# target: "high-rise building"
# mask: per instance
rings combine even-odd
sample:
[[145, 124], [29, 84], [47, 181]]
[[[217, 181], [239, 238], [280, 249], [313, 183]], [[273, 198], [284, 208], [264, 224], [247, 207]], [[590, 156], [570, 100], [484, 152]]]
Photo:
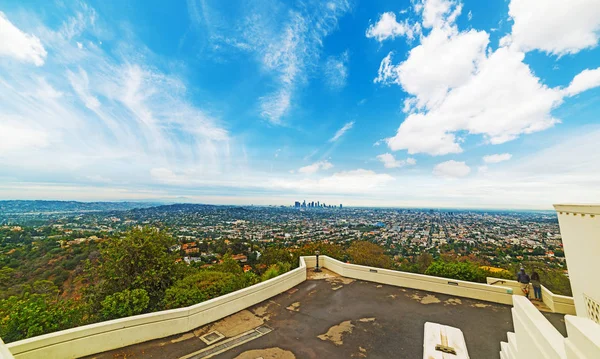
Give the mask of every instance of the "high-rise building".
[[341, 203], [339, 206], [340, 210], [341, 209], [343, 208]]

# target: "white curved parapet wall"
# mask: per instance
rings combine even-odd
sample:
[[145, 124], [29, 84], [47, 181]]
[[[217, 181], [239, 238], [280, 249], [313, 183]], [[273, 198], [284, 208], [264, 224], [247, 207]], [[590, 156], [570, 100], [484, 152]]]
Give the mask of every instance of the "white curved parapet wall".
[[187, 332], [230, 315], [275, 296], [305, 281], [306, 277], [306, 268], [304, 260], [300, 259], [300, 267], [264, 282], [188, 307], [140, 315], [92, 324], [39, 336], [11, 343], [6, 345], [16, 359], [59, 358], [76, 358], [111, 350], [147, 341]]
[[[344, 277], [390, 285], [446, 294], [492, 302], [511, 305], [513, 290], [509, 287], [484, 284], [419, 274], [390, 270], [346, 263], [336, 260], [327, 256], [320, 256], [320, 265]], [[308, 268], [315, 267], [315, 257], [303, 257]]]
[[[541, 287], [542, 293], [542, 299], [545, 305], [554, 313], [567, 314], [575, 314], [574, 298], [572, 297], [555, 294], [542, 285]], [[524, 296], [519, 283], [516, 281], [491, 277], [487, 277], [487, 283], [491, 285], [499, 285], [511, 288], [514, 295]], [[530, 295], [533, 295], [533, 289], [530, 290]]]
[[0, 359], [14, 359], [14, 357], [13, 356], [4, 343], [0, 337]]

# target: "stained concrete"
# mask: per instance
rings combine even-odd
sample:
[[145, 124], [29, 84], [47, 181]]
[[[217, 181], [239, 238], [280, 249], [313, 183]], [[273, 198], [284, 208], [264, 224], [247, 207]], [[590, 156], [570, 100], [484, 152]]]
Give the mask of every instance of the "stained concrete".
[[[506, 333], [513, 330], [510, 306], [427, 292], [360, 281], [333, 281], [331, 277], [321, 276], [321, 280], [308, 280], [295, 287], [296, 291], [288, 291], [237, 314], [193, 331], [193, 335], [179, 335], [152, 341], [96, 355], [88, 358], [108, 359], [125, 358], [177, 358], [207, 347], [198, 336], [216, 328], [227, 330], [237, 320], [244, 329], [262, 322], [274, 331], [213, 357], [223, 359], [233, 359], [245, 354], [254, 354], [266, 350], [270, 353], [286, 353], [284, 357], [309, 358], [421, 358], [423, 353], [424, 323], [428, 321], [456, 327], [463, 330], [470, 358], [499, 358], [500, 342], [507, 340]], [[543, 313], [564, 334], [563, 315]], [[298, 312], [286, 308], [300, 308]], [[231, 332], [240, 332], [234, 328]]]

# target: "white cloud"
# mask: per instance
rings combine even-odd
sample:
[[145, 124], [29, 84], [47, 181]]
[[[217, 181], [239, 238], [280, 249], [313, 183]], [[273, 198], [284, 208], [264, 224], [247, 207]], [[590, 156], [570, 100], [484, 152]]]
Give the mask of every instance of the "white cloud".
[[321, 170], [327, 170], [332, 168], [333, 164], [325, 160], [323, 161], [319, 161], [307, 166], [301, 167], [298, 171], [299, 173], [308, 174], [313, 174]]
[[460, 31], [454, 22], [460, 11], [460, 4], [450, 1], [435, 0], [418, 3], [417, 10], [423, 14], [423, 26], [432, 28], [409, 53], [406, 60], [396, 65], [392, 63], [392, 52], [382, 60], [375, 82], [388, 85], [395, 84], [401, 86], [410, 96], [404, 101], [404, 111], [408, 115], [398, 128], [396, 135], [386, 140], [390, 150], [408, 150], [408, 154], [423, 153], [438, 155], [463, 152], [460, 143], [467, 135], [481, 135], [487, 143], [496, 144], [507, 142], [522, 135], [544, 130], [560, 122], [551, 112], [562, 104], [564, 98], [598, 85], [598, 72], [594, 70], [583, 71], [566, 90], [548, 87], [535, 75], [524, 61], [525, 54], [513, 46], [502, 46], [493, 51], [489, 46], [489, 35], [484, 31]]
[[11, 121], [7, 118], [0, 116], [1, 121], [0, 122], [0, 156], [9, 155], [17, 151], [24, 150], [43, 148], [49, 145], [50, 141], [48, 134], [41, 129], [36, 129], [37, 126], [30, 123], [23, 123], [23, 121]]
[[469, 167], [464, 162], [460, 162], [452, 160], [443, 162], [436, 165], [433, 170], [434, 175], [443, 177], [452, 178], [464, 177], [468, 175], [471, 171]]
[[338, 140], [340, 138], [349, 130], [353, 127], [354, 123], [354, 121], [353, 121], [346, 123], [343, 127], [338, 130], [335, 134], [329, 141], [330, 142], [334, 142]]
[[423, 27], [430, 28], [434, 27], [439, 28], [447, 25], [453, 23], [460, 14], [462, 10], [462, 4], [457, 1], [449, 0], [420, 0], [415, 8], [416, 11], [422, 13], [423, 21]]
[[398, 65], [393, 65], [391, 61], [392, 52], [382, 60], [375, 83], [398, 84], [407, 92], [416, 98], [415, 106], [420, 109], [433, 107], [443, 101], [449, 90], [465, 84], [470, 79], [477, 67], [485, 58], [485, 51], [490, 39], [485, 32], [472, 30], [465, 32], [460, 32], [455, 28], [434, 28], [429, 34], [421, 40], [421, 44], [411, 49], [406, 60]]
[[189, 179], [182, 176], [177, 175], [171, 170], [167, 168], [161, 168], [151, 168], [150, 173], [151, 177], [159, 182], [169, 184], [186, 184]]
[[595, 88], [600, 86], [600, 67], [595, 69], [586, 69], [584, 70], [574, 77], [570, 84], [565, 90], [565, 94], [568, 96], [574, 96], [589, 89]]
[[395, 13], [391, 12], [384, 12], [375, 25], [371, 24], [366, 31], [366, 38], [374, 38], [378, 41], [381, 42], [390, 38], [393, 39], [398, 36], [405, 36], [410, 40], [420, 33], [420, 28], [419, 24], [409, 24], [407, 19], [401, 23], [397, 22]]
[[39, 38], [34, 35], [28, 34], [23, 32], [11, 23], [3, 12], [0, 11], [0, 56], [5, 56], [12, 57], [20, 61], [32, 63], [37, 66], [43, 66], [47, 53]]
[[339, 90], [345, 87], [348, 74], [348, 64], [349, 58], [348, 51], [346, 51], [339, 56], [329, 56], [326, 61], [324, 69], [324, 73], [326, 81], [329, 87], [334, 90]]
[[261, 106], [261, 116], [269, 120], [273, 124], [281, 124], [281, 120], [284, 115], [288, 110], [290, 106], [291, 102], [291, 92], [288, 88], [283, 88], [278, 92], [272, 93], [266, 96], [260, 98]]
[[383, 163], [385, 168], [398, 168], [403, 167], [407, 165], [415, 165], [417, 161], [413, 158], [408, 158], [405, 160], [398, 160], [392, 155], [394, 154], [387, 153], [376, 156], [378, 160]]
[[576, 53], [583, 49], [596, 47], [600, 38], [600, 3], [596, 0], [511, 0], [509, 7], [509, 15], [514, 22], [512, 28], [511, 34], [507, 40], [520, 49], [526, 51], [537, 49], [553, 54], [571, 54]]
[[67, 71], [67, 77], [71, 85], [82, 101], [84, 102], [85, 106], [92, 110], [96, 110], [100, 107], [100, 103], [98, 99], [94, 96], [89, 93], [89, 79], [86, 71], [81, 68], [80, 67], [78, 75], [70, 71]]
[[504, 154], [499, 154], [487, 155], [483, 157], [483, 161], [486, 163], [497, 163], [510, 160], [512, 157], [512, 155], [508, 153], [502, 153]]
[[394, 177], [387, 174], [379, 174], [373, 171], [362, 169], [357, 170], [338, 172], [330, 176], [318, 179], [289, 180], [281, 179], [275, 179], [268, 182], [268, 187], [289, 190], [295, 190], [307, 192], [344, 193], [355, 193], [358, 191], [362, 193], [380, 188], [394, 181]]

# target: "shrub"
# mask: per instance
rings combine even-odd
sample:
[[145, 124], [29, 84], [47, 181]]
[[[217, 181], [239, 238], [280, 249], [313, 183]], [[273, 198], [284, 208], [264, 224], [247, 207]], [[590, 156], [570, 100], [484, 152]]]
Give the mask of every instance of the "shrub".
[[6, 343], [65, 329], [84, 324], [84, 320], [87, 312], [85, 306], [80, 302], [72, 300], [55, 300], [54, 297], [47, 294], [26, 294], [21, 298], [13, 296], [0, 301], [0, 336]]
[[467, 281], [485, 283], [486, 281], [486, 277], [490, 275], [489, 272], [479, 267], [478, 265], [471, 262], [458, 262], [436, 261], [429, 266], [425, 272], [426, 275], [430, 275]]
[[384, 253], [383, 247], [373, 243], [365, 241], [354, 241], [348, 249], [347, 253], [351, 258], [353, 263], [361, 265], [390, 269], [392, 266], [392, 261], [390, 257]]
[[245, 287], [250, 276], [242, 275], [236, 275], [229, 273], [214, 271], [202, 271], [186, 277], [178, 281], [166, 291], [164, 301], [165, 308], [169, 309], [188, 306], [232, 292]]
[[120, 318], [140, 314], [144, 312], [148, 307], [150, 299], [147, 292], [143, 289], [136, 289], [132, 290], [124, 290], [108, 296], [101, 302], [101, 316], [106, 320]]

